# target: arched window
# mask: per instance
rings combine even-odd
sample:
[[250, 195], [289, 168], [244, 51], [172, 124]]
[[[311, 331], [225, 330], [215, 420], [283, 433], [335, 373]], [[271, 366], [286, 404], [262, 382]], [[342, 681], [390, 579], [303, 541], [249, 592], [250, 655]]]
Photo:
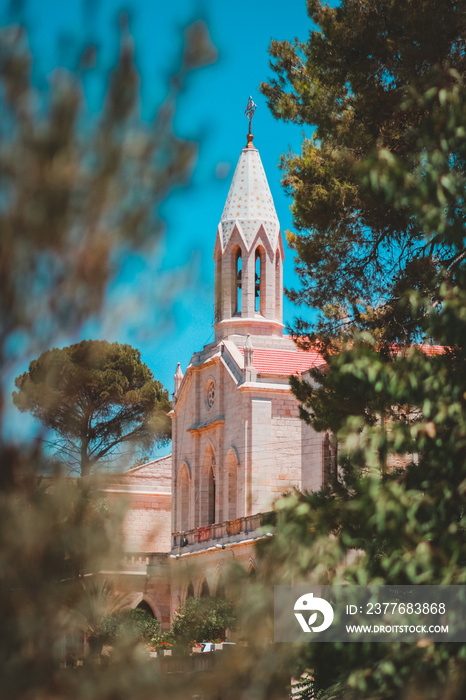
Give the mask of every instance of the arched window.
[[224, 579], [222, 574], [220, 571], [218, 578], [215, 593], [215, 597], [223, 597], [223, 599], [226, 595], [226, 592]]
[[255, 305], [254, 307], [255, 311], [265, 316], [265, 292], [264, 294], [265, 286], [265, 252], [261, 245], [255, 250]]
[[209, 470], [208, 479], [208, 525], [215, 523], [215, 516], [216, 494], [216, 488], [215, 465], [215, 458], [216, 457], [212, 456], [212, 462], [211, 466]]
[[326, 433], [323, 444], [323, 449], [322, 454], [323, 458], [322, 471], [322, 485], [325, 487], [331, 484], [336, 472], [337, 456], [337, 444], [331, 438], [328, 433]]
[[216, 257], [215, 282], [215, 322], [219, 322], [222, 317], [222, 255], [220, 250]]
[[234, 314], [240, 315], [242, 308], [242, 255], [241, 250], [238, 246], [234, 251], [233, 255], [234, 263], [233, 275], [234, 279], [233, 300], [234, 298]]
[[200, 590], [200, 597], [206, 597], [210, 596], [210, 592], [209, 587], [205, 578], [204, 577]]
[[228, 493], [227, 518], [231, 520], [238, 517], [237, 508], [238, 470], [238, 464], [235, 452], [232, 448], [227, 455], [226, 464], [226, 469], [228, 480]]
[[203, 526], [211, 525], [215, 522], [216, 514], [216, 461], [214, 452], [210, 442], [205, 450], [202, 466], [202, 471], [200, 495], [200, 525]]
[[190, 598], [194, 598], [194, 588], [192, 582], [190, 581], [187, 588], [186, 599]]
[[178, 474], [178, 511], [177, 526], [179, 531], [183, 532], [190, 529], [190, 480], [187, 466], [184, 462]]
[[281, 293], [281, 266], [280, 253], [277, 249], [275, 259], [275, 317], [278, 321], [281, 317], [281, 306], [282, 302]]

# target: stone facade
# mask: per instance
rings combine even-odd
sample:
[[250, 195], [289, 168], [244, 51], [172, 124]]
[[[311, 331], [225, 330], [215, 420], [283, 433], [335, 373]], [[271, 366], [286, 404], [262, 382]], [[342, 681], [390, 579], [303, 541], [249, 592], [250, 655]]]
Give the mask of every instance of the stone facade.
[[316, 433], [299, 419], [297, 402], [289, 388], [289, 375], [302, 373], [324, 362], [316, 352], [301, 352], [283, 332], [282, 311], [284, 250], [278, 219], [258, 151], [249, 138], [247, 147], [242, 150], [217, 232], [214, 250], [215, 278], [215, 340], [193, 356], [184, 376], [179, 365], [176, 372], [172, 416], [173, 428], [173, 456], [131, 470], [112, 486], [115, 493], [125, 489], [131, 503], [125, 526], [128, 553], [146, 552], [146, 578], [139, 591], [133, 590], [134, 602], [144, 599], [166, 627], [176, 608], [185, 602], [186, 596], [225, 593], [226, 568], [233, 558], [251, 572], [255, 570], [254, 541], [267, 536], [263, 514], [273, 509], [274, 501], [292, 488], [318, 490], [325, 481], [332, 449], [327, 436]]
[[113, 475], [106, 486], [105, 491], [109, 500], [116, 498], [125, 502], [127, 507], [124, 526], [125, 549], [133, 555], [137, 553], [157, 552], [166, 552], [170, 549], [171, 537], [171, 512], [172, 508], [171, 477], [172, 459], [171, 455], [131, 469], [121, 474]]
[[299, 419], [297, 403], [290, 391], [287, 377], [323, 362], [319, 355], [300, 352], [291, 340], [283, 335], [282, 312], [282, 269], [284, 253], [279, 223], [259, 154], [250, 141], [241, 153], [218, 229], [214, 251], [215, 271], [215, 341], [194, 355], [183, 378], [178, 368], [173, 414], [173, 532], [180, 532], [270, 510], [274, 501], [281, 493], [307, 483], [319, 488], [322, 482], [322, 436], [318, 436]]
[[173, 495], [171, 572], [172, 613], [189, 595], [214, 594], [224, 590], [225, 572], [233, 558], [248, 570], [255, 570], [254, 541], [267, 536], [261, 516], [271, 510], [275, 500], [292, 488], [319, 490], [325, 480], [326, 437], [316, 433], [299, 419], [298, 404], [290, 390], [288, 377], [324, 363], [319, 354], [299, 351], [290, 338], [283, 335], [282, 312], [283, 281], [282, 268], [284, 255], [279, 223], [258, 151], [250, 143], [241, 153], [218, 229], [214, 250], [215, 274], [215, 340], [193, 356], [184, 376], [178, 366], [175, 382], [173, 420], [172, 491]]

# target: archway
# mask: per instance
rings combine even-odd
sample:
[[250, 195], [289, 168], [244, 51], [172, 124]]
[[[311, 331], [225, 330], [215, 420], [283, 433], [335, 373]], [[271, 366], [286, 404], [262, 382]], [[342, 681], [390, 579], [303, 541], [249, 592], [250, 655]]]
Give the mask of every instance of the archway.
[[220, 321], [222, 316], [222, 256], [221, 251], [218, 251], [216, 258], [215, 281], [215, 322]]
[[232, 287], [233, 315], [241, 315], [242, 305], [242, 252], [240, 247], [236, 246], [232, 252], [232, 279], [233, 283]]
[[199, 597], [201, 598], [210, 596], [210, 590], [207, 582], [205, 576], [204, 577], [200, 586]]
[[183, 463], [179, 472], [177, 483], [178, 500], [177, 507], [178, 511], [177, 516], [177, 525], [178, 531], [183, 532], [190, 529], [190, 480], [188, 468], [185, 462]]
[[226, 597], [226, 592], [225, 581], [222, 573], [221, 570], [218, 573], [217, 581], [215, 591], [215, 597], [219, 597], [224, 598]]
[[227, 519], [230, 520], [237, 518], [238, 514], [237, 502], [238, 498], [237, 494], [238, 488], [238, 463], [236, 454], [234, 450], [230, 449], [227, 456], [226, 463], [226, 470], [228, 481], [228, 494], [227, 515]]
[[282, 271], [280, 255], [280, 252], [277, 248], [275, 259], [275, 316], [276, 320], [281, 320], [281, 307], [282, 303], [281, 284], [281, 275]]
[[322, 447], [322, 483], [324, 487], [329, 486], [334, 478], [336, 469], [337, 445], [328, 433], [326, 432]]
[[264, 292], [266, 283], [265, 278], [265, 249], [261, 246], [257, 246], [255, 253], [255, 295], [254, 308], [255, 312], [265, 315], [265, 301], [266, 301]]
[[155, 619], [156, 619], [156, 616], [150, 605], [144, 599], [140, 601], [140, 602], [136, 607], [135, 609], [140, 610], [146, 613]]
[[215, 523], [216, 517], [216, 502], [217, 498], [216, 487], [216, 461], [213, 446], [209, 443], [205, 450], [202, 468], [200, 503], [201, 508], [200, 521], [201, 527]]

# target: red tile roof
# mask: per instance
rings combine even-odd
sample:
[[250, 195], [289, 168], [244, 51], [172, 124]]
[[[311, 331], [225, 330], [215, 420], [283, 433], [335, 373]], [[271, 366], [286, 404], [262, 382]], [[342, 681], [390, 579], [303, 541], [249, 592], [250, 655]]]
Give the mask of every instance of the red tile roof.
[[423, 351], [425, 355], [440, 355], [445, 353], [445, 348], [444, 346], [436, 345], [430, 345], [424, 344], [422, 345], [418, 345], [417, 347]]
[[[253, 361], [254, 368], [260, 373], [289, 376], [292, 375], [299, 375], [311, 368], [325, 364], [325, 362], [321, 355], [315, 350], [305, 351], [299, 349], [293, 350], [274, 350], [259, 348], [254, 348]], [[243, 346], [238, 349], [244, 354]]]
[[[315, 350], [306, 351], [296, 348], [296, 350], [273, 350], [261, 348], [254, 348], [253, 363], [255, 369], [260, 373], [288, 376], [293, 375], [299, 375], [311, 368], [325, 364], [323, 357]], [[444, 346], [423, 344], [416, 346], [429, 356], [443, 354], [445, 350]], [[239, 347], [240, 352], [244, 355], [244, 347]]]

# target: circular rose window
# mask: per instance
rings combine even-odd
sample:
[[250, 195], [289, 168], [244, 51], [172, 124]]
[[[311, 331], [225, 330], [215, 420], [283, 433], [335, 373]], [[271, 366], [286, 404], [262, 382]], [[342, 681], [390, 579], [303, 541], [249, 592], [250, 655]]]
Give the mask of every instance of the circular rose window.
[[207, 408], [210, 410], [214, 404], [215, 398], [215, 385], [213, 381], [210, 381], [207, 386], [206, 391], [206, 400]]

